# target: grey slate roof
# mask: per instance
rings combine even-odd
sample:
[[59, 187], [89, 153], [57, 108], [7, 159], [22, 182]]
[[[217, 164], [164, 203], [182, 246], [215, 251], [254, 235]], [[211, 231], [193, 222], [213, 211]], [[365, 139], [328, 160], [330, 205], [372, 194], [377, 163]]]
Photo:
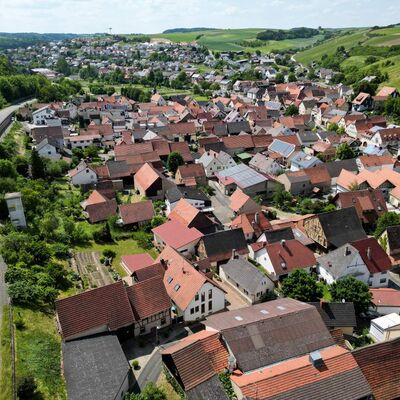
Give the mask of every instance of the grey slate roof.
[[251, 128], [248, 121], [242, 121], [240, 122], [232, 122], [227, 124], [227, 129], [229, 134], [238, 134], [243, 131], [249, 133], [251, 133]]
[[354, 305], [352, 302], [338, 303], [316, 302], [310, 302], [309, 304], [315, 306], [320, 314], [325, 323], [328, 328], [353, 327], [357, 327]]
[[353, 261], [359, 254], [358, 250], [349, 244], [347, 244], [336, 249], [323, 256], [319, 257], [317, 260], [318, 265], [329, 271], [330, 275], [335, 279], [338, 279], [346, 274], [349, 265], [354, 265]]
[[266, 240], [267, 243], [270, 244], [278, 242], [282, 240], [291, 240], [296, 239], [294, 236], [292, 228], [288, 227], [276, 230], [271, 230], [264, 232]]
[[204, 201], [206, 205], [211, 205], [211, 201], [206, 194], [197, 188], [185, 187], [176, 186], [166, 191], [166, 197], [169, 201], [171, 203], [178, 201], [182, 198], [188, 199], [199, 200]]
[[318, 141], [318, 137], [316, 133], [311, 131], [305, 131], [303, 132], [299, 132], [298, 131], [297, 136], [301, 144], [306, 144], [315, 143]]
[[247, 243], [242, 229], [234, 229], [232, 230], [220, 231], [212, 234], [206, 235], [202, 239], [206, 250], [207, 256], [210, 257], [217, 255], [224, 254], [230, 252], [234, 249], [238, 251], [240, 250], [247, 249]]
[[261, 281], [265, 280], [268, 278], [253, 265], [244, 258], [239, 256], [238, 258], [232, 259], [226, 264], [220, 267], [226, 274], [230, 278], [237, 283], [251, 294], [255, 293]]
[[318, 217], [328, 242], [332, 245], [337, 248], [345, 244], [356, 240], [365, 238], [367, 237], [363, 228], [360, 220], [354, 207], [350, 207], [331, 212], [319, 214]]
[[208, 380], [200, 384], [194, 388], [186, 392], [188, 400], [229, 400], [226, 394], [222, 384], [218, 377], [216, 375]]
[[291, 160], [291, 164], [297, 166], [301, 169], [309, 168], [314, 166], [318, 164], [322, 164], [322, 161], [317, 158], [317, 157], [310, 155], [307, 154], [302, 151], [301, 151], [294, 153], [294, 154]]
[[339, 176], [343, 168], [349, 171], [358, 171], [357, 163], [355, 157], [354, 159], [340, 160], [328, 162], [325, 163], [325, 165], [331, 177], [331, 178], [335, 178]]
[[120, 345], [117, 336], [113, 335], [103, 335], [67, 342], [63, 342], [62, 347], [64, 366], [64, 372], [69, 400], [109, 400], [114, 398], [118, 393], [123, 382], [128, 378], [128, 374], [131, 370], [130, 366]]
[[[235, 322], [228, 329], [222, 329], [222, 335], [237, 361], [238, 367], [244, 372], [256, 369], [294, 357], [304, 355], [316, 350], [333, 345], [334, 341], [315, 307], [299, 302], [295, 303], [290, 299], [280, 299], [243, 309], [231, 311], [215, 316], [220, 320], [219, 324], [224, 324], [224, 320], [232, 315]], [[216, 318], [212, 316], [207, 318], [205, 325], [213, 327], [218, 329], [218, 322], [214, 322]], [[252, 316], [245, 318], [248, 311]], [[252, 314], [258, 314], [256, 319]]]
[[286, 158], [290, 156], [295, 149], [295, 145], [282, 141], [278, 139], [274, 139], [274, 140], [268, 148], [269, 151], [272, 151], [282, 155], [282, 156], [286, 157]]

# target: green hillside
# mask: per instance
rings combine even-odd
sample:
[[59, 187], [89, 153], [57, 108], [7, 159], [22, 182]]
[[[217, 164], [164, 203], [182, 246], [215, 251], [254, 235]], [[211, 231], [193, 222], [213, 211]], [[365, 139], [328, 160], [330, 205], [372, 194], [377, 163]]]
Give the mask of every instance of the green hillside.
[[[272, 50], [276, 50], [299, 49], [310, 45], [321, 39], [323, 35], [318, 35], [310, 38], [302, 39], [295, 39], [276, 41], [271, 40], [259, 43], [257, 42], [258, 46], [253, 47], [257, 34], [265, 29], [253, 28], [251, 29], [224, 29], [190, 32], [179, 32], [151, 35], [155, 39], [162, 39], [169, 40], [173, 42], [191, 42], [195, 41], [214, 51], [252, 51], [259, 50], [263, 52], [268, 52]], [[252, 43], [245, 43], [247, 41]]]
[[[379, 71], [388, 74], [388, 78], [383, 84], [400, 87], [400, 25], [386, 28], [370, 28], [354, 29], [333, 39], [328, 40], [309, 49], [298, 52], [295, 56], [296, 60], [304, 64], [308, 64], [314, 61], [320, 61], [323, 56], [330, 56], [335, 54], [336, 50], [339, 46], [343, 46], [346, 50], [348, 54], [347, 58], [340, 63], [340, 70], [345, 71], [352, 67], [356, 67], [365, 73], [369, 73], [374, 67], [378, 67]], [[373, 57], [373, 61], [369, 60]]]

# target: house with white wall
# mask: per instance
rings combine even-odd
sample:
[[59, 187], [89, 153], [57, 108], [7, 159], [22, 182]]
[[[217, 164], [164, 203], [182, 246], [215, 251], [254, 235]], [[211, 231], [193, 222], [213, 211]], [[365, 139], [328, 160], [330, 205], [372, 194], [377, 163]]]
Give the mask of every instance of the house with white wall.
[[371, 320], [370, 329], [369, 333], [372, 338], [377, 342], [382, 342], [394, 339], [400, 337], [400, 314], [393, 313]]
[[215, 176], [215, 173], [234, 166], [237, 164], [232, 157], [228, 153], [221, 151], [218, 153], [212, 150], [210, 150], [203, 153], [203, 155], [195, 162], [203, 164], [207, 177], [211, 177]]
[[165, 267], [164, 282], [166, 290], [174, 305], [173, 310], [173, 317], [187, 321], [193, 321], [200, 320], [208, 316], [225, 308], [225, 293], [214, 281], [210, 279], [193, 265], [183, 256], [169, 246], [166, 246], [157, 260]]
[[55, 145], [51, 144], [47, 138], [44, 138], [36, 147], [36, 149], [38, 153], [41, 157], [48, 158], [54, 161], [56, 160], [60, 160], [62, 156], [61, 155], [58, 151], [58, 149]]
[[68, 175], [71, 180], [72, 184], [76, 186], [93, 184], [97, 182], [97, 174], [95, 170], [91, 167], [84, 161], [81, 161], [76, 167], [68, 172]]
[[389, 277], [388, 273], [392, 267], [390, 259], [378, 243], [375, 238], [368, 238], [355, 241], [342, 246], [317, 259], [317, 270], [321, 278], [325, 280], [329, 285], [347, 276], [352, 276], [373, 288], [387, 287], [389, 283]]

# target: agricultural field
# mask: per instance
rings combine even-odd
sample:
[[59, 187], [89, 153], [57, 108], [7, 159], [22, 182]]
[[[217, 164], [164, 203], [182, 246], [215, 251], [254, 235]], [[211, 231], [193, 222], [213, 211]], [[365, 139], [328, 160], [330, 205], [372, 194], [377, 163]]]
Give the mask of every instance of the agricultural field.
[[153, 35], [154, 40], [159, 39], [169, 40], [173, 42], [189, 42], [196, 41], [213, 51], [252, 51], [259, 50], [262, 52], [269, 52], [273, 50], [295, 49], [305, 47], [314, 43], [323, 37], [318, 35], [311, 38], [301, 39], [296, 39], [277, 41], [265, 41], [265, 45], [258, 47], [246, 47], [240, 42], [251, 40], [255, 40], [258, 33], [265, 29], [259, 28], [254, 28], [252, 29], [233, 29], [217, 30], [182, 33], [159, 34]]

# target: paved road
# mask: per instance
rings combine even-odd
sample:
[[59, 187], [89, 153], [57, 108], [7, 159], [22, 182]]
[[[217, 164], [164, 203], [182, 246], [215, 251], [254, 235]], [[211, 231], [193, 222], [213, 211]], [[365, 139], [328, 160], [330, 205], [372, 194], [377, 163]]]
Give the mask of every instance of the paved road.
[[[11, 114], [19, 109], [19, 108], [24, 106], [24, 105], [33, 103], [37, 101], [36, 99], [32, 99], [32, 100], [21, 102], [0, 110], [0, 126], [6, 118], [10, 116], [10, 114]], [[2, 138], [2, 137], [1, 133], [0, 136], [0, 142]]]
[[137, 379], [137, 384], [142, 391], [148, 382], [157, 382], [160, 376], [162, 370], [161, 355], [158, 347], [153, 353], [141, 372]]
[[[5, 282], [4, 277], [6, 270], [6, 265], [2, 257], [0, 255], [0, 328], [1, 328], [2, 314], [4, 305], [8, 304], [8, 298], [6, 286]], [[0, 355], [0, 371], [1, 369], [1, 353]], [[1, 333], [1, 329], [0, 330]]]

